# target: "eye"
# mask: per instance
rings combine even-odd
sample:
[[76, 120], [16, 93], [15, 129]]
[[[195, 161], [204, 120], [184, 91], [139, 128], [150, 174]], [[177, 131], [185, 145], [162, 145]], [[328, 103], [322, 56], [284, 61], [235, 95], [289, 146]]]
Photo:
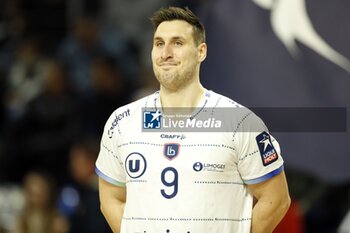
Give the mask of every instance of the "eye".
[[178, 46], [182, 46], [183, 44], [183, 42], [181, 41], [175, 41], [175, 45]]
[[155, 47], [162, 47], [164, 44], [164, 42], [160, 41], [158, 41], [154, 43]]

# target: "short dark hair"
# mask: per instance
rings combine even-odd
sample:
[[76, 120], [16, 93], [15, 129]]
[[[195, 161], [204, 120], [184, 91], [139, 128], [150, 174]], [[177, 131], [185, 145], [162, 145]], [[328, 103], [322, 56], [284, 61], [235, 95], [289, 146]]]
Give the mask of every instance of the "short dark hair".
[[198, 16], [197, 16], [187, 7], [182, 8], [178, 7], [170, 7], [166, 8], [162, 8], [155, 12], [150, 18], [151, 21], [153, 26], [154, 32], [155, 32], [160, 24], [165, 21], [180, 20], [186, 21], [188, 23], [193, 26], [193, 35], [195, 43], [198, 45], [205, 42], [205, 29]]

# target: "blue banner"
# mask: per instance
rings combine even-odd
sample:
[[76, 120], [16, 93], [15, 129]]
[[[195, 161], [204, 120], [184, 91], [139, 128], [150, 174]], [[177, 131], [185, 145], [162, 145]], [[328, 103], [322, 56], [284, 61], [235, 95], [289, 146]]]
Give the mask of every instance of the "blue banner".
[[[348, 110], [350, 106], [350, 33], [348, 8], [350, 10], [350, 1], [300, 0], [217, 0], [204, 3], [197, 11], [203, 20], [207, 31], [208, 56], [202, 67], [201, 79], [205, 86], [227, 96], [248, 107], [257, 108], [287, 108], [344, 108]], [[287, 168], [308, 173], [328, 182], [335, 183], [341, 183], [350, 181], [350, 160], [349, 151], [350, 135], [348, 125], [345, 132], [271, 132], [280, 143], [284, 160]], [[345, 122], [349, 122], [348, 113]], [[329, 118], [329, 125], [333, 123]]]

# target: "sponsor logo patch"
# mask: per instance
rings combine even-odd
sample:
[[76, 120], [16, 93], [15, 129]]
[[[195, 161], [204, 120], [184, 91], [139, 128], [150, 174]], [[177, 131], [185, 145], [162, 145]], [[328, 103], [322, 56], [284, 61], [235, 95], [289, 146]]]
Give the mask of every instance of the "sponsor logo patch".
[[193, 165], [193, 170], [197, 172], [203, 171], [210, 172], [223, 172], [225, 168], [225, 164], [221, 164], [217, 163], [218, 164], [213, 163], [209, 163], [195, 162]]
[[110, 127], [107, 132], [107, 133], [110, 139], [111, 138], [113, 137], [115, 127], [117, 127], [120, 121], [124, 118], [130, 116], [130, 109], [127, 109], [127, 110], [123, 112], [118, 114], [117, 112], [115, 116], [115, 117]]
[[179, 153], [180, 144], [176, 143], [166, 143], [168, 144], [164, 144], [164, 149], [163, 153], [165, 157], [169, 160], [171, 160], [177, 157]]
[[278, 155], [271, 141], [271, 137], [268, 133], [264, 131], [256, 137], [256, 139], [259, 149], [262, 160], [263, 165], [266, 166], [274, 162], [278, 159]]
[[147, 167], [147, 163], [145, 157], [141, 154], [137, 152], [132, 152], [134, 153], [129, 154], [125, 160], [125, 169], [130, 178], [136, 179], [142, 176], [145, 172]]
[[197, 172], [198, 172], [202, 170], [203, 168], [203, 164], [200, 162], [196, 162], [195, 164], [194, 162], [193, 169]]
[[162, 134], [161, 133], [160, 138], [169, 139], [178, 139], [182, 140], [186, 138], [187, 137], [183, 134]]

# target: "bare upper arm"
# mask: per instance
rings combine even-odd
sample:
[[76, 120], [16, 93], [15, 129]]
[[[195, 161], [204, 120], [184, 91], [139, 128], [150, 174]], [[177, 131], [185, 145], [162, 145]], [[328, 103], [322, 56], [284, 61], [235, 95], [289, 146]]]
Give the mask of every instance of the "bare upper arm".
[[115, 233], [119, 233], [121, 228], [122, 218], [125, 206], [126, 198], [126, 187], [117, 186], [106, 181], [99, 177], [99, 185], [100, 205], [101, 211], [108, 223], [111, 228]]
[[281, 172], [281, 173], [261, 183], [248, 185], [248, 188], [254, 197], [259, 200], [262, 199], [280, 199], [278, 200], [285, 199], [289, 199], [289, 194], [288, 187], [284, 171]]
[[119, 201], [123, 203], [125, 203], [126, 199], [126, 187], [125, 187], [114, 185], [106, 181], [101, 178], [99, 178], [99, 193], [101, 202], [108, 201], [112, 201], [113, 199]]

